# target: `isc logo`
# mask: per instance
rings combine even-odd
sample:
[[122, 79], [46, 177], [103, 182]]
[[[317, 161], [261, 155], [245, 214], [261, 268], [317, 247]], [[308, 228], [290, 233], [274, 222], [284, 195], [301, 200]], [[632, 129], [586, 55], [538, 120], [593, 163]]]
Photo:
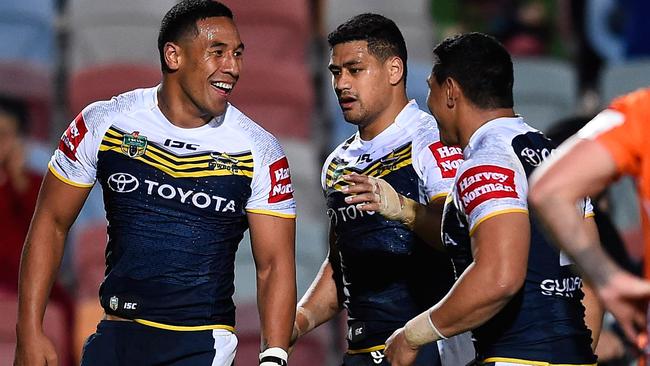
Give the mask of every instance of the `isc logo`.
[[177, 141], [169, 139], [165, 139], [164, 145], [169, 147], [176, 148], [185, 148], [185, 149], [194, 151], [195, 149], [196, 151], [199, 146], [199, 144], [194, 144], [186, 143], [181, 141]]
[[138, 304], [134, 302], [125, 302], [123, 308], [126, 310], [136, 310]]

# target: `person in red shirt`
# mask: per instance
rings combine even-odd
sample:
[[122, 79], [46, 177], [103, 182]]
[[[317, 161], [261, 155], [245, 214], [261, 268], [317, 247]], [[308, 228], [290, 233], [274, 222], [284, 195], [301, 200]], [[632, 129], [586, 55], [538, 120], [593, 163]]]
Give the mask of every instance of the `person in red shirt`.
[[0, 101], [0, 242], [0, 288], [10, 292], [17, 292], [18, 271], [22, 247], [33, 214], [42, 176], [27, 169], [25, 165], [25, 145], [21, 134], [24, 121], [21, 105], [11, 101]]

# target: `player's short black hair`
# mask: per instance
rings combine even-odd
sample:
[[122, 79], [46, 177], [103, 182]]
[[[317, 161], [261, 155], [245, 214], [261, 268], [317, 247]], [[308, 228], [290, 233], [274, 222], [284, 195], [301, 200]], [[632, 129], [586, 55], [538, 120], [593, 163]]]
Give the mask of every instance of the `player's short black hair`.
[[225, 5], [220, 2], [211, 0], [184, 0], [176, 4], [167, 12], [162, 20], [157, 43], [160, 57], [162, 72], [170, 72], [164, 59], [164, 45], [168, 42], [176, 42], [181, 38], [190, 33], [194, 36], [198, 36], [199, 32], [196, 22], [200, 20], [212, 17], [226, 17], [234, 20], [233, 12]]
[[403, 78], [406, 85], [407, 67], [407, 52], [406, 43], [401, 32], [395, 23], [391, 20], [379, 14], [367, 13], [363, 13], [352, 18], [340, 25], [328, 35], [328, 42], [331, 49], [338, 44], [355, 41], [367, 41], [369, 53], [381, 61], [386, 61], [389, 57], [396, 56], [402, 60], [404, 67], [404, 73]]
[[478, 107], [484, 109], [513, 108], [513, 64], [509, 53], [495, 38], [478, 32], [457, 35], [447, 38], [435, 47], [433, 51], [434, 57], [432, 75], [440, 85], [449, 77], [457, 81], [462, 89], [465, 96]]

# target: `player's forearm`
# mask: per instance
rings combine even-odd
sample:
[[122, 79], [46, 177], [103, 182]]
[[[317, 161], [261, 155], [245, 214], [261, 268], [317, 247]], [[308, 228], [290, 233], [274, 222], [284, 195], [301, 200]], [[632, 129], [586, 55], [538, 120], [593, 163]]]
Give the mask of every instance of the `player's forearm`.
[[442, 245], [441, 241], [440, 228], [442, 217], [442, 213], [444, 202], [440, 200], [432, 202], [428, 205], [421, 204], [407, 198], [411, 202], [404, 207], [408, 210], [407, 217], [413, 217], [413, 219], [409, 220], [407, 226], [423, 240], [429, 245], [442, 250]]
[[55, 221], [50, 219], [46, 215], [37, 213], [35, 216], [23, 250], [20, 268], [18, 320], [17, 329], [19, 333], [26, 332], [41, 331], [43, 318], [48, 297], [59, 268], [63, 254], [64, 242], [67, 232], [67, 228], [57, 225]]
[[329, 260], [325, 260], [316, 278], [298, 304], [296, 315], [295, 327], [296, 332], [295, 337], [299, 337], [331, 319], [339, 313], [342, 308], [338, 298], [338, 294], [332, 268]]
[[585, 308], [585, 321], [587, 328], [591, 331], [592, 345], [592, 350], [595, 350], [598, 343], [603, 321], [604, 309], [591, 287], [587, 282], [583, 282], [583, 287], [584, 297], [582, 301], [583, 305]]
[[542, 196], [536, 196], [531, 199], [537, 213], [553, 238], [556, 244], [572, 258], [582, 273], [584, 273], [594, 287], [602, 287], [608, 283], [612, 275], [620, 270], [604, 251], [599, 243], [598, 237], [590, 234], [584, 223], [584, 218], [577, 212], [575, 204], [579, 199], [557, 192]]
[[[466, 270], [447, 295], [436, 305], [407, 322], [403, 332], [406, 343], [411, 347], [417, 348], [440, 339], [451, 337], [466, 331], [477, 328], [498, 313], [508, 302], [517, 291], [520, 286], [519, 281], [515, 281], [493, 270], [496, 266], [481, 266], [474, 262]], [[493, 279], [494, 285], [490, 286], [486, 284], [485, 278]]]
[[279, 260], [257, 271], [258, 301], [262, 331], [262, 345], [263, 349], [270, 347], [280, 347], [287, 351], [292, 331], [295, 315], [296, 301], [295, 263], [292, 256], [291, 260]]
[[501, 310], [519, 290], [523, 281], [519, 279], [510, 277], [498, 266], [473, 263], [467, 268], [447, 295], [437, 304], [432, 308], [431, 317], [433, 322], [442, 335], [449, 337], [476, 328], [486, 322]]

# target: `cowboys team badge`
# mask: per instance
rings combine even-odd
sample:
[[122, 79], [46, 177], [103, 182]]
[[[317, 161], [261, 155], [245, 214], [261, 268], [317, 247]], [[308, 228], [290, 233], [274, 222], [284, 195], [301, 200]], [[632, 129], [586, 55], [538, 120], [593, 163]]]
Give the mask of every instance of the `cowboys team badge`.
[[118, 304], [119, 300], [116, 296], [112, 296], [109, 301], [109, 307], [114, 311], [116, 311], [118, 307]]
[[213, 161], [209, 162], [208, 167], [213, 170], [220, 170], [222, 169], [230, 171], [233, 173], [237, 173], [240, 169], [236, 166], [240, 162], [237, 158], [232, 157], [226, 153], [215, 152], [211, 152], [210, 155]]
[[128, 156], [132, 158], [136, 158], [140, 156], [144, 155], [148, 144], [147, 136], [140, 136], [139, 131], [134, 131], [133, 133], [124, 135], [123, 140], [121, 146], [121, 151]]

